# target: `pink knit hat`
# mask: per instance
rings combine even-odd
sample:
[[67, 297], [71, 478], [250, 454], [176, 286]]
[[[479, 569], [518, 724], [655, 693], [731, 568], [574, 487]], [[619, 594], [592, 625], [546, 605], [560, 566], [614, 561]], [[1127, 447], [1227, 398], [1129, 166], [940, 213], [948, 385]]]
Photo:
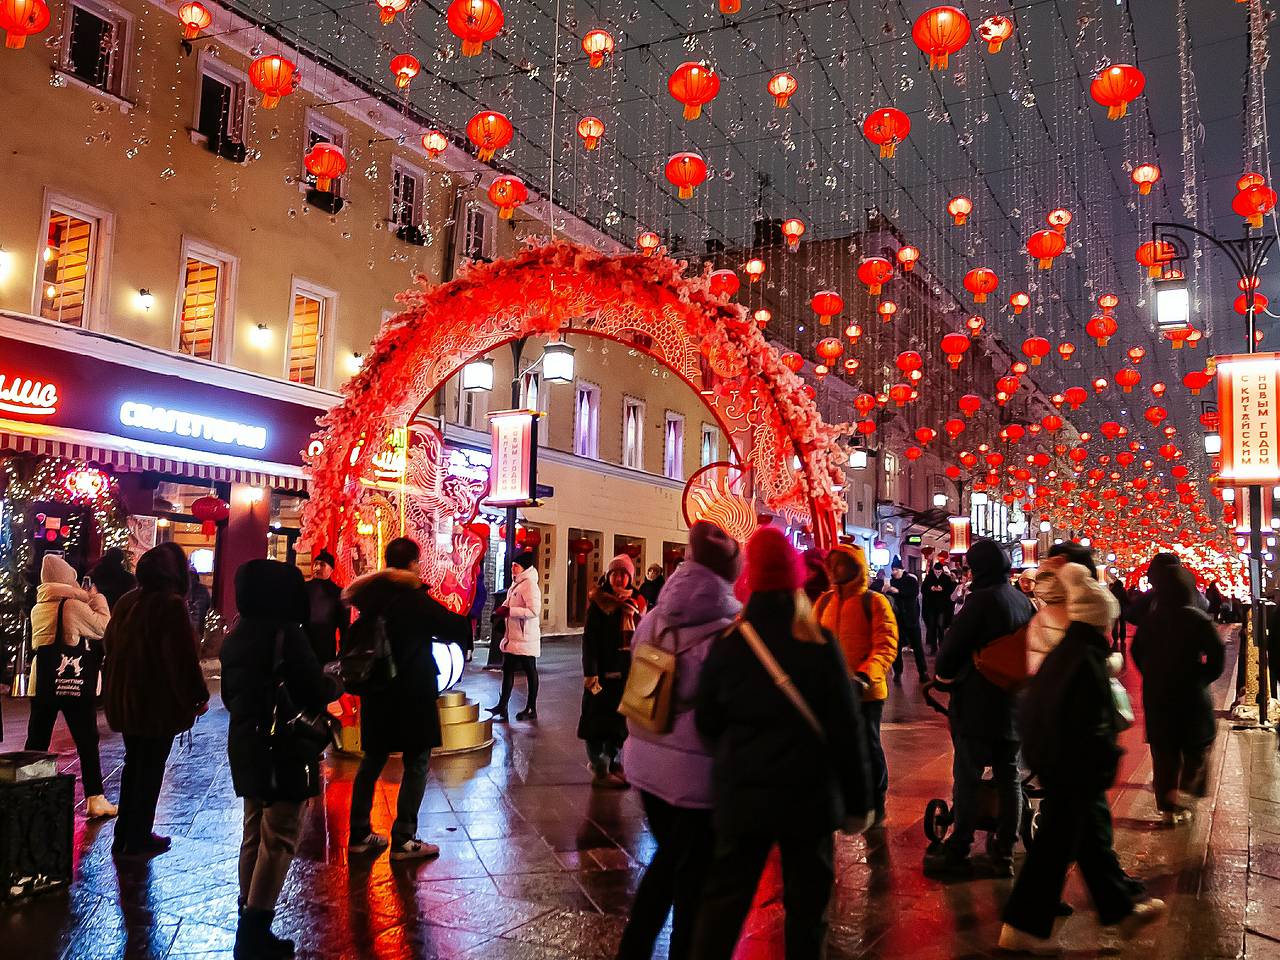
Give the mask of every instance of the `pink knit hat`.
[[765, 526], [756, 530], [747, 543], [745, 577], [747, 589], [751, 593], [770, 591], [794, 591], [799, 589], [804, 581], [804, 570], [800, 555], [791, 545], [781, 530], [776, 527]]

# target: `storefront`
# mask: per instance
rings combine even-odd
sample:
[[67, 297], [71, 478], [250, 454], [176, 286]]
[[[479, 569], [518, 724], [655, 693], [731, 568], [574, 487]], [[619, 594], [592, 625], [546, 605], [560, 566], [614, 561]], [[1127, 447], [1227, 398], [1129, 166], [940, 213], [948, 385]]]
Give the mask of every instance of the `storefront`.
[[208, 594], [192, 599], [224, 617], [234, 612], [233, 572], [245, 560], [267, 555], [309, 567], [309, 558], [295, 553], [301, 509], [308, 488], [301, 461], [318, 418], [334, 399], [331, 394], [170, 354], [98, 334], [20, 317], [0, 315], [0, 576], [0, 628], [8, 645], [25, 616], [26, 593], [46, 552], [61, 552], [83, 576], [107, 547], [124, 547], [135, 557], [158, 543], [171, 540], [182, 545]]

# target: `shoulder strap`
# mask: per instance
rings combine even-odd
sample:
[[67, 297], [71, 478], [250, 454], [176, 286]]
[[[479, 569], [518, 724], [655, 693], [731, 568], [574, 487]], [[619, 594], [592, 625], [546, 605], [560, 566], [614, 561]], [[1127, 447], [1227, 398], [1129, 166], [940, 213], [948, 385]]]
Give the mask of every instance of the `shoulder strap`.
[[66, 598], [58, 600], [56, 619], [54, 644], [65, 645], [64, 628], [64, 611], [66, 602]]
[[831, 602], [831, 592], [827, 591], [820, 595], [813, 609], [814, 620], [820, 622], [823, 615]]
[[869, 626], [873, 626], [873, 610], [874, 600], [873, 602], [871, 591], [865, 590], [861, 596], [861, 602], [864, 614]]
[[819, 720], [798, 690], [789, 676], [773, 656], [756, 630], [747, 620], [741, 620], [738, 625], [739, 632], [743, 635], [758, 660], [770, 675], [774, 682], [821, 741], [825, 742], [826, 736]]

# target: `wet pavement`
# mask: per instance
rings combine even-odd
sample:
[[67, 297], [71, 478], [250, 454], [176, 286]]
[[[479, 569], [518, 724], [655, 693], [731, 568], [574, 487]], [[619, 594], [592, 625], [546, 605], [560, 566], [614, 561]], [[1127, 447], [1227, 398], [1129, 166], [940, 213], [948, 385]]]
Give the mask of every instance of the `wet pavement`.
[[[635, 792], [593, 792], [575, 729], [581, 687], [576, 643], [546, 644], [539, 721], [501, 726], [494, 747], [476, 754], [435, 759], [419, 832], [443, 850], [437, 861], [391, 865], [386, 858], [348, 860], [346, 818], [355, 761], [340, 758], [327, 763], [328, 789], [307, 814], [299, 851], [280, 905], [276, 930], [296, 940], [300, 958], [487, 958], [491, 960], [555, 960], [611, 957], [651, 844]], [[22, 960], [112, 958], [229, 958], [236, 919], [235, 867], [241, 815], [225, 761], [226, 713], [216, 701], [188, 744], [174, 748], [156, 828], [175, 837], [172, 851], [144, 865], [117, 868], [108, 854], [114, 825], [76, 819], [77, 870], [72, 889], [0, 909], [0, 957]], [[1113, 798], [1120, 860], [1171, 905], [1170, 916], [1125, 948], [1124, 957], [1280, 959], [1280, 769], [1272, 733], [1230, 730], [1224, 720], [1212, 760], [1214, 791], [1191, 826], [1168, 831], [1158, 825], [1150, 785], [1150, 760], [1137, 727], [1124, 735], [1129, 748]], [[911, 676], [893, 694], [883, 728], [892, 777], [886, 829], [868, 838], [840, 838], [830, 958], [976, 958], [995, 954], [999, 912], [1012, 881], [976, 880], [944, 884], [921, 876], [923, 810], [929, 798], [950, 795], [950, 750], [945, 725], [921, 701]], [[738, 958], [781, 958], [782, 911], [774, 881], [766, 876]], [[1066, 898], [1079, 909], [1066, 926], [1064, 941], [1073, 956], [1096, 956], [1102, 943], [1083, 888], [1073, 876]], [[109, 797], [117, 795], [122, 744], [104, 728], [103, 759]], [[498, 676], [469, 669], [462, 686], [485, 706], [495, 701]], [[25, 731], [25, 705], [5, 700], [4, 744], [19, 748]], [[389, 831], [395, 785], [380, 789], [374, 811], [374, 829]], [[60, 724], [53, 748], [67, 750], [62, 767], [75, 772], [75, 754]], [[1225, 678], [1217, 690], [1219, 703], [1229, 696]], [[518, 690], [511, 715], [524, 699]]]

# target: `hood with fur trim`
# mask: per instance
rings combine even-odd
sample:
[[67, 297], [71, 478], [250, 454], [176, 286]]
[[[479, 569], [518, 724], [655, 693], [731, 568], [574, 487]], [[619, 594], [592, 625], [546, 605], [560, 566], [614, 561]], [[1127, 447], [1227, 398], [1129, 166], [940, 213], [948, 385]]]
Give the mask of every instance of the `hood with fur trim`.
[[397, 568], [386, 568], [357, 578], [343, 590], [343, 598], [361, 613], [374, 615], [383, 610], [398, 596], [406, 592], [420, 590], [424, 583], [416, 572]]

